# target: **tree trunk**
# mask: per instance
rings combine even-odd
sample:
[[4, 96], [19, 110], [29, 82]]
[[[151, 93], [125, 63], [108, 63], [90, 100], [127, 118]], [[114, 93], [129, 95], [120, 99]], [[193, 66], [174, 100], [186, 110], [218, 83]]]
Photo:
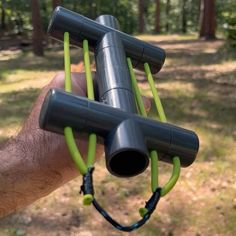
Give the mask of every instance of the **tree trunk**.
[[186, 4], [187, 0], [182, 0], [182, 33], [186, 33], [187, 31], [187, 15]]
[[160, 31], [160, 0], [156, 0], [156, 4], [155, 17], [155, 33], [160, 33], [161, 29]]
[[199, 22], [200, 26], [199, 37], [203, 37], [205, 32], [205, 18], [204, 14], [205, 16], [204, 4], [204, 0], [201, 0], [200, 7], [200, 20]]
[[201, 19], [201, 13], [202, 7], [201, 9], [202, 3], [201, 5], [202, 1], [200, 0], [198, 0], [197, 4], [197, 8], [196, 21], [195, 30], [200, 32], [199, 27], [200, 29], [199, 25], [200, 27]]
[[139, 0], [138, 4], [139, 14], [138, 20], [139, 24], [138, 28], [139, 32], [139, 33], [143, 33], [144, 31], [144, 0]]
[[5, 16], [6, 16], [5, 11], [4, 4], [2, 0], [1, 9], [1, 29], [4, 30], [6, 29]]
[[40, 14], [39, 1], [37, 0], [31, 0], [32, 21], [33, 29], [33, 38], [32, 36], [33, 50], [34, 54], [38, 56], [43, 56], [44, 52], [43, 51], [43, 35], [41, 18]]
[[58, 6], [60, 5], [60, 0], [52, 0], [52, 4], [53, 10]]
[[165, 27], [167, 34], [169, 31], [169, 18], [170, 4], [170, 0], [167, 0], [166, 5], [166, 23]]
[[21, 12], [17, 11], [16, 13], [17, 17], [16, 20], [17, 32], [18, 30], [17, 34], [21, 35], [23, 33], [24, 25], [24, 21], [23, 21]]
[[[90, 5], [89, 3], [91, 15], [91, 17], [89, 18], [94, 19], [97, 17], [97, 8], [96, 1], [92, 0], [90, 0]], [[113, 5], [115, 8], [116, 11], [117, 9], [116, 4], [117, 6], [117, 1], [115, 1]]]
[[199, 34], [199, 36], [208, 40], [211, 39], [215, 39], [216, 23], [215, 4], [215, 0], [202, 0], [201, 5], [201, 26]]
[[72, 10], [76, 12], [77, 12], [77, 1], [73, 1], [73, 6]]

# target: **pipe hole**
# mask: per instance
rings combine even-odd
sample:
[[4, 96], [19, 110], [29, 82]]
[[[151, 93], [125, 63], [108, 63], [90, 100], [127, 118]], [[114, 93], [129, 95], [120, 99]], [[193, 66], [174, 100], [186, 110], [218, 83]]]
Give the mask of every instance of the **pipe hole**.
[[148, 157], [142, 153], [132, 150], [126, 150], [128, 151], [123, 151], [118, 153], [112, 157], [109, 164], [110, 164], [110, 168], [109, 168], [114, 175], [121, 177], [131, 177], [137, 175], [141, 173], [147, 168], [148, 162]]

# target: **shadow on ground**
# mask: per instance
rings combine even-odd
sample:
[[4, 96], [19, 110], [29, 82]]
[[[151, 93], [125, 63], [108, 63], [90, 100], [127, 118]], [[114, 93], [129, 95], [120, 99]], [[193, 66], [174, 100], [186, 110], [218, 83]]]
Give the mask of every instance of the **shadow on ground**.
[[[133, 235], [149, 236], [168, 235], [235, 235], [236, 204], [235, 195], [235, 157], [232, 152], [236, 138], [236, 115], [235, 52], [227, 51], [227, 46], [220, 40], [213, 42], [204, 42], [200, 40], [167, 40], [158, 42], [158, 39], [152, 43], [161, 46], [167, 50], [167, 57], [166, 64], [157, 76], [155, 81], [166, 111], [167, 117], [170, 122], [190, 129], [196, 130], [200, 137], [200, 152], [194, 165], [186, 169], [182, 169], [181, 178], [173, 192], [161, 200], [154, 215], [147, 224], [139, 231], [134, 232]], [[81, 182], [77, 180], [65, 185], [49, 196], [23, 211], [8, 217], [0, 221], [0, 232], [5, 229], [6, 235], [16, 235], [16, 230], [23, 229], [26, 235], [85, 235], [89, 236], [96, 235], [112, 236], [127, 235], [114, 230], [92, 209], [83, 211], [78, 193]], [[149, 190], [150, 169], [142, 175], [126, 181], [126, 183], [108, 175], [104, 164], [96, 163], [96, 192], [104, 207], [117, 216], [120, 220], [137, 220], [130, 212], [135, 211], [137, 214], [138, 207], [145, 203]], [[0, 126], [8, 126], [22, 121], [30, 111], [32, 103], [41, 89], [26, 89], [1, 94], [0, 107], [1, 120]], [[40, 58], [33, 60], [30, 54], [22, 54], [15, 59], [3, 61], [2, 76], [6, 79], [5, 74], [8, 68], [8, 62], [10, 69], [38, 70], [48, 70], [62, 68], [62, 52], [48, 52], [44, 63]], [[160, 162], [160, 180], [161, 184], [168, 180], [171, 174], [172, 166]], [[153, 101], [143, 74], [139, 72], [139, 81], [143, 92]], [[156, 110], [153, 105], [149, 115], [156, 119]], [[74, 60], [78, 60], [79, 56], [76, 51], [72, 52]], [[5, 139], [7, 133], [1, 133], [0, 138]], [[19, 67], [15, 68], [14, 63], [19, 63]]]
[[[57, 48], [46, 51], [44, 57], [39, 57], [35, 56], [30, 52], [23, 52], [18, 50], [17, 52], [12, 51], [8, 52], [4, 56], [4, 52], [0, 52], [0, 56], [2, 57], [0, 61], [0, 81], [6, 79], [8, 73], [9, 74], [10, 74], [16, 70], [35, 71], [48, 71], [63, 70], [64, 66], [63, 51], [61, 47]], [[81, 53], [81, 49], [77, 49], [73, 48], [71, 50], [71, 59], [72, 63], [75, 62], [81, 61], [83, 57], [83, 54]]]

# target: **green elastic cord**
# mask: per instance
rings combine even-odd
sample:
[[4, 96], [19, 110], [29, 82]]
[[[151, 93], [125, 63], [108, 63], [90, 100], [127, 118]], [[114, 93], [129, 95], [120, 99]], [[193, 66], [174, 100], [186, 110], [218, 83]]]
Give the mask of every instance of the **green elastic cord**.
[[141, 217], [143, 217], [148, 213], [148, 209], [144, 207], [143, 207], [139, 209], [139, 213]]
[[[154, 99], [155, 104], [161, 121], [164, 122], [166, 122], [167, 121], [165, 113], [160, 99], [156, 88], [155, 85], [152, 74], [149, 67], [148, 63], [145, 63], [144, 66], [145, 72], [151, 89]], [[175, 185], [179, 177], [180, 173], [180, 161], [179, 157], [174, 157], [173, 160], [173, 169], [171, 177], [167, 183], [162, 187], [161, 196], [163, 196], [167, 194]], [[152, 165], [154, 168], [155, 170], [155, 167], [156, 166]], [[156, 188], [158, 187], [157, 185]]]
[[137, 83], [133, 69], [132, 62], [130, 58], [128, 56], [127, 61], [130, 74], [131, 80], [132, 85], [135, 96], [135, 99], [137, 103], [139, 111], [142, 116], [147, 117], [147, 115], [144, 104], [142, 100], [141, 94]]
[[[137, 101], [138, 108], [141, 115], [145, 117], [147, 117], [147, 114], [145, 108], [137, 82], [133, 69], [132, 63], [130, 58], [127, 58], [127, 61], [130, 74], [131, 80], [132, 85], [135, 96], [135, 100]], [[156, 188], [157, 190], [158, 182], [158, 155], [156, 151], [154, 150], [153, 149], [150, 153], [151, 163], [151, 186], [152, 192], [155, 192]], [[142, 211], [140, 208], [140, 215]]]
[[171, 177], [167, 183], [162, 187], [161, 194], [162, 197], [166, 195], [167, 193], [171, 191], [171, 190], [175, 185], [179, 177], [180, 173], [180, 169], [181, 165], [180, 166], [180, 161], [179, 157], [175, 156], [173, 159], [173, 168]]
[[92, 202], [94, 198], [92, 194], [85, 194], [83, 197], [83, 205], [87, 206], [90, 205], [91, 205]]
[[84, 39], [86, 40], [83, 40], [83, 49], [84, 57], [85, 71], [86, 75], [87, 89], [87, 93], [88, 99], [94, 100], [94, 91], [92, 75], [90, 65], [89, 48], [88, 44], [88, 40]]
[[[90, 62], [89, 51], [88, 40], [84, 39], [86, 40], [83, 40], [83, 45], [84, 61], [86, 77], [87, 87], [87, 93], [88, 99], [94, 100], [94, 91], [92, 75], [91, 70]], [[87, 167], [91, 167], [94, 165], [94, 161], [96, 152], [96, 145], [97, 141], [96, 134], [94, 133], [90, 133], [88, 139], [88, 146], [87, 163]], [[85, 194], [83, 197], [83, 204], [85, 205], [89, 205], [91, 204], [93, 200], [93, 196], [90, 194]]]
[[[87, 171], [87, 168], [77, 147], [74, 137], [72, 129], [69, 127], [65, 127], [64, 130], [65, 139], [70, 153], [76, 165], [76, 166], [83, 176]], [[69, 34], [70, 33], [66, 32], [64, 34], [64, 55], [65, 75], [65, 91], [70, 92], [72, 91], [71, 79], [70, 62], [70, 57], [69, 38]]]
[[[94, 91], [92, 75], [90, 66], [89, 49], [88, 42], [87, 40], [83, 40], [83, 44], [84, 60], [86, 77], [87, 85], [87, 93], [88, 99], [94, 100]], [[89, 133], [88, 144], [88, 149], [87, 162], [87, 166], [89, 167], [93, 166], [94, 162], [95, 155], [96, 151], [96, 145], [97, 141], [96, 134], [92, 133], [90, 135]]]
[[152, 74], [150, 70], [150, 68], [147, 62], [146, 64], [145, 62], [144, 67], [145, 71], [149, 84], [149, 85], [151, 89], [155, 104], [160, 118], [160, 121], [165, 122], [167, 121], [165, 113], [159, 96], [156, 88], [155, 85]]
[[[96, 149], [96, 135], [93, 133], [89, 135], [88, 150], [88, 158], [86, 166], [78, 149], [74, 138], [72, 129], [69, 127], [65, 127], [64, 132], [65, 137], [68, 148], [73, 159], [76, 165], [80, 172], [84, 175], [87, 171], [87, 166], [89, 166], [93, 166]], [[87, 90], [88, 98], [94, 100], [94, 93], [92, 76], [90, 66], [89, 54], [88, 41], [84, 39], [83, 43], [84, 57], [85, 68], [87, 83]], [[64, 37], [64, 50], [65, 72], [65, 89], [68, 93], [72, 91], [71, 79], [70, 64], [69, 37], [69, 33], [65, 32]], [[158, 95], [152, 75], [148, 64], [146, 62], [144, 65], [145, 70], [153, 95], [160, 119], [162, 122], [166, 122], [166, 117], [160, 99]], [[131, 77], [132, 84], [135, 95], [136, 101], [140, 112], [143, 116], [147, 117], [147, 115], [135, 77], [133, 70], [132, 65], [130, 58], [127, 58], [128, 65]], [[161, 193], [162, 196], [166, 195], [174, 186], [178, 179], [180, 172], [180, 161], [178, 157], [173, 157], [173, 168], [172, 175], [170, 179], [164, 186]], [[153, 150], [150, 152], [151, 162], [151, 168], [152, 190], [153, 192], [157, 189], [158, 185], [158, 159], [157, 152]], [[83, 201], [84, 205], [90, 205], [94, 197], [89, 194], [85, 195]], [[141, 215], [145, 215], [147, 209], [143, 208], [139, 210]]]
[[155, 192], [158, 186], [158, 181], [159, 183], [158, 178], [158, 154], [156, 150], [152, 150], [150, 153], [151, 163], [151, 186], [152, 192]]
[[[87, 166], [84, 162], [82, 157], [78, 149], [74, 138], [72, 129], [69, 127], [65, 127], [64, 132], [66, 142], [71, 155], [77, 167], [83, 176], [85, 175], [88, 169], [88, 167], [93, 166], [96, 149], [96, 135], [92, 133], [89, 135], [88, 146], [88, 151]], [[83, 43], [84, 59], [86, 77], [88, 98], [94, 101], [94, 92], [92, 76], [90, 65], [88, 42], [88, 41], [84, 39]], [[64, 36], [64, 53], [65, 75], [65, 91], [70, 92], [72, 91], [71, 79], [70, 62], [70, 58], [69, 37], [69, 33], [65, 31]], [[93, 196], [90, 194], [85, 194], [83, 197], [83, 205], [90, 205], [93, 200]]]
[[64, 59], [65, 75], [65, 91], [70, 92], [72, 91], [71, 79], [70, 62], [70, 55], [69, 38], [69, 34], [70, 33], [66, 32], [64, 34]]

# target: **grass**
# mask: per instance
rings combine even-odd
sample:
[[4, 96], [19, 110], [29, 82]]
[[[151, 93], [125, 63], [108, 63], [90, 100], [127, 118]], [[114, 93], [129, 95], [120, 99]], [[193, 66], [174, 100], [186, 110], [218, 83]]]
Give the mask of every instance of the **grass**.
[[[179, 36], [148, 36], [144, 35], [140, 37], [164, 48], [167, 52], [167, 60], [162, 70], [155, 78], [156, 84], [164, 106], [169, 122], [194, 130], [200, 137], [200, 150], [196, 161], [192, 166], [182, 169], [180, 180], [172, 193], [163, 198], [149, 222], [141, 230], [134, 233], [133, 235], [229, 235], [235, 235], [236, 205], [235, 165], [236, 147], [235, 143], [236, 137], [236, 53], [228, 48], [224, 41], [220, 40], [209, 42], [197, 40], [195, 35]], [[22, 229], [26, 235], [73, 235], [77, 233], [81, 235], [125, 235], [114, 230], [91, 208], [83, 207], [78, 193], [81, 182], [80, 178], [71, 182], [29, 207], [0, 221], [0, 235], [14, 235]], [[1, 52], [0, 67], [0, 115], [0, 143], [6, 140], [17, 133], [31, 109], [34, 100], [40, 92], [42, 87], [47, 84], [57, 71], [63, 70], [62, 50], [57, 48], [46, 52], [46, 56], [42, 58], [35, 57], [30, 53], [18, 51], [13, 53], [9, 51]], [[95, 179], [97, 197], [103, 206], [119, 220], [125, 223], [138, 218], [138, 208], [144, 205], [150, 194], [150, 170], [137, 177], [125, 181], [106, 174], [104, 162], [100, 161], [96, 166]], [[171, 166], [160, 162], [160, 181], [162, 185], [168, 180], [171, 172]], [[153, 102], [150, 90], [142, 73], [137, 72], [140, 87], [143, 93]], [[72, 62], [76, 64], [81, 58], [81, 51], [72, 49]], [[157, 119], [155, 107], [151, 106], [150, 117]], [[30, 217], [30, 223], [21, 220], [26, 217]]]
[[[35, 57], [31, 52], [12, 51], [0, 52], [1, 57], [0, 62], [0, 90], [1, 94], [0, 99], [0, 112], [1, 116], [0, 125], [0, 142], [6, 141], [11, 136], [16, 134], [25, 118], [31, 109], [33, 102], [39, 94], [41, 89], [54, 77], [57, 72], [63, 70], [63, 52], [61, 48], [47, 51], [45, 57]], [[77, 63], [81, 58], [81, 50], [75, 49], [71, 51], [71, 61]]]

